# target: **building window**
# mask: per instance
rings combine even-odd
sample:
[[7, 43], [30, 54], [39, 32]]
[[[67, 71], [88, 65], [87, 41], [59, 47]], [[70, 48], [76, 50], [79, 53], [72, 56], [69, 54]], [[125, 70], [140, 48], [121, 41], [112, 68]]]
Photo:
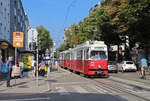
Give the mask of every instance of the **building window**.
[[6, 8], [4, 8], [5, 13], [6, 12]]
[[17, 13], [16, 8], [14, 8], [14, 14], [16, 17]]
[[24, 16], [22, 16], [22, 20], [24, 21]]
[[15, 5], [17, 4], [16, 1], [17, 0], [14, 1]]
[[14, 16], [14, 19], [16, 19], [16, 16]]
[[6, 25], [4, 28], [5, 32], [6, 30]]
[[18, 8], [20, 8], [20, 1], [18, 0]]
[[18, 24], [20, 21], [20, 16], [18, 16]]
[[23, 15], [23, 11], [21, 9], [20, 14], [21, 12], [21, 17]]
[[20, 24], [22, 28], [22, 21]]

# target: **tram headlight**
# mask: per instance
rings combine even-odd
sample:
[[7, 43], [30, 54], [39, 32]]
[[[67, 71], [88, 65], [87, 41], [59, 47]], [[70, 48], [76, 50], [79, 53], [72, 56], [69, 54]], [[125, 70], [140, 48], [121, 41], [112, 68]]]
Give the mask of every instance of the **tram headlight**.
[[98, 65], [98, 68], [101, 69], [101, 65]]

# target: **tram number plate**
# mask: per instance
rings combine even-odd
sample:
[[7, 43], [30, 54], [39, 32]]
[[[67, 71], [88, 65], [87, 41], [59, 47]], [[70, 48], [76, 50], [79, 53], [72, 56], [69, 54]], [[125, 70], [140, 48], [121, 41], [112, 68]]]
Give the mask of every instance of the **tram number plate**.
[[100, 75], [103, 73], [99, 72], [96, 74]]

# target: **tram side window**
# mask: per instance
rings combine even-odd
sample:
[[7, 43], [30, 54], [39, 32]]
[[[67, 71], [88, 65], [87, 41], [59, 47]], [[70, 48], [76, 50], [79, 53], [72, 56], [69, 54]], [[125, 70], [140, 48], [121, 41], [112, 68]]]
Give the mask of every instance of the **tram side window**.
[[67, 54], [67, 60], [70, 60], [70, 54]]
[[81, 50], [81, 61], [83, 58], [83, 50]]
[[71, 59], [72, 60], [74, 60], [74, 54], [72, 52]]
[[77, 60], [82, 60], [82, 50], [78, 50], [80, 51], [77, 51]]
[[89, 49], [86, 49], [86, 59], [89, 59]]
[[60, 56], [60, 60], [64, 59], [61, 57], [63, 57], [61, 53]]

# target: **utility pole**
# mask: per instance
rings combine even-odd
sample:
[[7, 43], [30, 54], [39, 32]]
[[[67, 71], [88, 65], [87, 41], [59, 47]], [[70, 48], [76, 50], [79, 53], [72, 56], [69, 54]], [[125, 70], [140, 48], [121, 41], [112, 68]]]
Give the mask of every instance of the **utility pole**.
[[57, 41], [53, 41], [53, 67], [54, 65], [54, 53], [56, 42]]
[[36, 60], [37, 61], [36, 64], [36, 82], [38, 87], [38, 69], [39, 71], [38, 64], [38, 36], [37, 34], [36, 43], [36, 54], [37, 52], [36, 57], [37, 57]]

